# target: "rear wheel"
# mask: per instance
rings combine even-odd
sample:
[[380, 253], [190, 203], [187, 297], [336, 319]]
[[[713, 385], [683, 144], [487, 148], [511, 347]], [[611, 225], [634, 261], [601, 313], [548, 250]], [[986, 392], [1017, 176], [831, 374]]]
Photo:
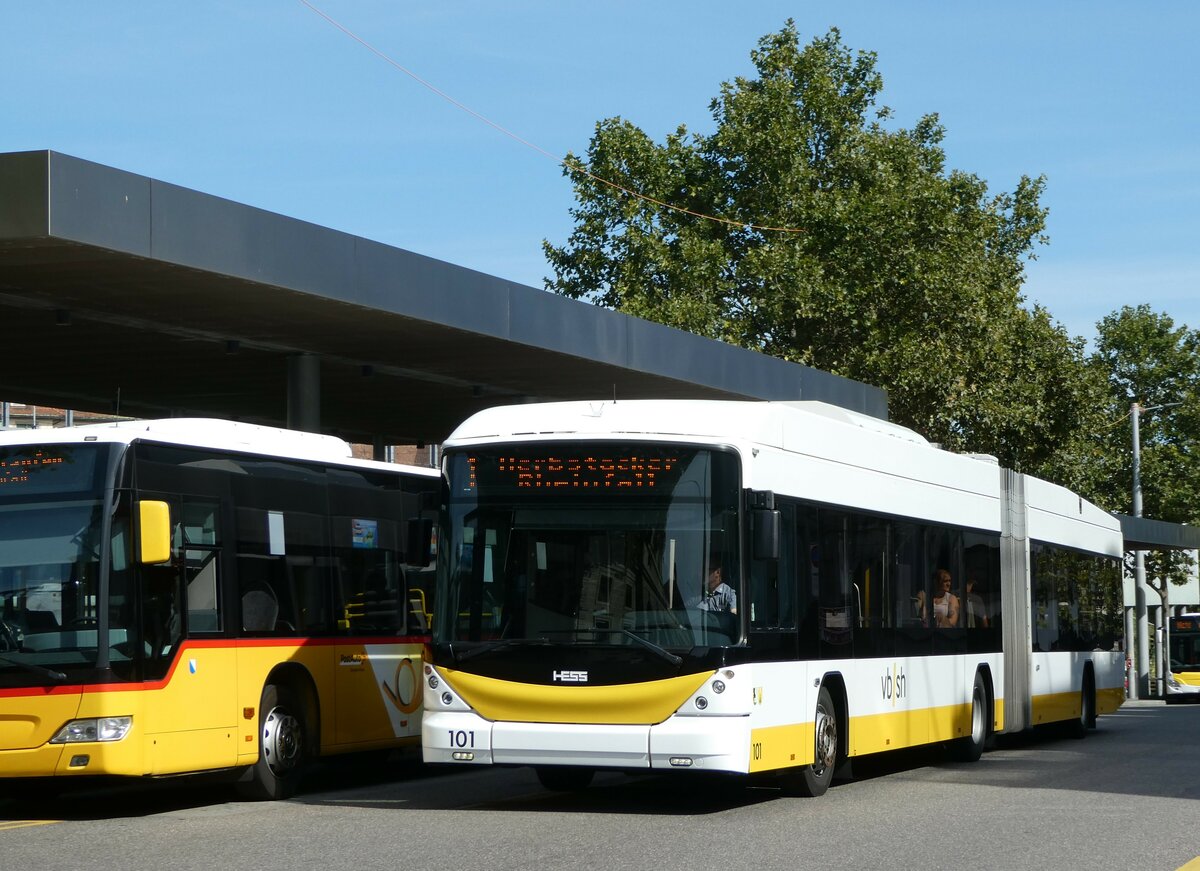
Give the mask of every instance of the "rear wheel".
[[246, 797], [261, 800], [277, 800], [289, 798], [297, 791], [307, 754], [307, 731], [302, 701], [288, 686], [267, 684], [261, 697], [259, 734], [260, 744], [259, 760], [248, 773], [248, 779], [238, 784], [239, 792]]
[[1081, 693], [1080, 706], [1080, 713], [1078, 717], [1070, 726], [1070, 732], [1073, 737], [1081, 739], [1085, 737], [1088, 730], [1095, 727], [1096, 720], [1094, 680], [1091, 671], [1086, 671], [1084, 677]]
[[814, 760], [812, 764], [788, 770], [781, 775], [782, 787], [786, 793], [807, 797], [817, 797], [824, 794], [830, 785], [837, 762], [839, 739], [837, 715], [831, 694], [823, 685], [818, 695], [814, 718]]
[[956, 741], [955, 754], [960, 761], [971, 762], [977, 761], [981, 756], [985, 745], [990, 717], [988, 706], [986, 689], [982, 675], [977, 672], [974, 680], [970, 726], [970, 731], [968, 735]]
[[535, 769], [538, 778], [543, 787], [552, 791], [569, 792], [585, 789], [593, 779], [594, 773], [593, 769], [567, 766], [540, 766]]

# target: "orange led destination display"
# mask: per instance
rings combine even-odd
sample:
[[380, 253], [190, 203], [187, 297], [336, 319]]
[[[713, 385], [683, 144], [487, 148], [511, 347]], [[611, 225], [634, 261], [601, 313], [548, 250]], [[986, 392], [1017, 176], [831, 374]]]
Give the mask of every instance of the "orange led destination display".
[[[581, 455], [554, 455], [497, 456], [485, 458], [489, 469], [482, 474], [489, 484], [520, 489], [559, 491], [578, 490], [604, 490], [616, 492], [648, 491], [665, 482], [677, 468], [680, 460], [674, 456], [614, 455]], [[468, 457], [470, 488], [476, 488], [482, 471], [480, 457]]]
[[66, 461], [62, 455], [36, 451], [30, 455], [12, 454], [0, 457], [0, 487], [27, 484], [33, 476], [49, 467], [60, 465]]
[[92, 446], [61, 445], [55, 446], [28, 446], [0, 447], [0, 497], [37, 496], [58, 493], [90, 491], [93, 487], [97, 466], [98, 451]]

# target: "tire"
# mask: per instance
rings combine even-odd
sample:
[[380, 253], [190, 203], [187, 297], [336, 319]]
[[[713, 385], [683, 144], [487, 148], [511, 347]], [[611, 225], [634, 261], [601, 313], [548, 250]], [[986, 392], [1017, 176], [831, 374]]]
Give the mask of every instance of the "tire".
[[267, 684], [261, 697], [259, 731], [260, 744], [259, 759], [249, 771], [245, 780], [238, 784], [238, 790], [245, 797], [257, 800], [282, 800], [295, 795], [308, 757], [308, 733], [302, 701], [292, 689], [285, 685]]
[[1085, 738], [1089, 729], [1095, 728], [1096, 718], [1094, 681], [1091, 671], [1085, 672], [1081, 690], [1080, 713], [1077, 719], [1070, 724], [1069, 732], [1072, 737], [1079, 739]]
[[983, 675], [976, 672], [972, 694], [971, 727], [968, 736], [956, 740], [954, 747], [954, 754], [957, 759], [964, 762], [975, 762], [980, 758], [983, 752], [989, 730], [988, 726], [991, 717]]
[[539, 781], [545, 789], [560, 792], [572, 792], [585, 789], [592, 781], [594, 774], [594, 770], [589, 768], [562, 766], [540, 766], [535, 769]]
[[814, 760], [811, 764], [788, 770], [781, 775], [782, 787], [787, 794], [818, 798], [826, 792], [832, 780], [838, 759], [839, 736], [837, 714], [831, 694], [823, 685], [818, 695], [814, 717]]

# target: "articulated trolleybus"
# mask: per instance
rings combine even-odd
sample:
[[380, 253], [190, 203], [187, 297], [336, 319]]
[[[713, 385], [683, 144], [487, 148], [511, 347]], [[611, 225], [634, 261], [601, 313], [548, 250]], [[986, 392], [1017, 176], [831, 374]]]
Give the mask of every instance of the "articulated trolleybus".
[[429, 639], [426, 586], [433, 586], [432, 529], [441, 476], [434, 470], [355, 460], [347, 443], [335, 438], [215, 420], [172, 419], [0, 433], [0, 788], [19, 798], [26, 777], [156, 776], [225, 771], [251, 796], [276, 799], [293, 793], [305, 759], [314, 755], [391, 748], [419, 742], [422, 650]]
[[978, 758], [989, 733], [1061, 721], [1080, 735], [1122, 701], [1120, 529], [1115, 519], [1061, 487], [1001, 469], [993, 458], [951, 454], [899, 426], [816, 402], [633, 401], [534, 405], [492, 409], [466, 420], [443, 447], [447, 486], [440, 524], [434, 638], [424, 670], [423, 754], [428, 763], [533, 765], [547, 788], [580, 788], [597, 769], [684, 770], [776, 776], [786, 790], [821, 795], [843, 760], [892, 749], [946, 741], [966, 760]]

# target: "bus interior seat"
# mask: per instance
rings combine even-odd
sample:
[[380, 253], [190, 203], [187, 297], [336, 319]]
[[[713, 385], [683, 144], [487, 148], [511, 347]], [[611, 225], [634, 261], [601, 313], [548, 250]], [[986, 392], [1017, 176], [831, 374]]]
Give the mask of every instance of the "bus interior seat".
[[242, 614], [243, 630], [249, 632], [270, 632], [275, 630], [279, 609], [278, 602], [273, 592], [266, 588], [256, 587], [244, 592], [242, 596]]

